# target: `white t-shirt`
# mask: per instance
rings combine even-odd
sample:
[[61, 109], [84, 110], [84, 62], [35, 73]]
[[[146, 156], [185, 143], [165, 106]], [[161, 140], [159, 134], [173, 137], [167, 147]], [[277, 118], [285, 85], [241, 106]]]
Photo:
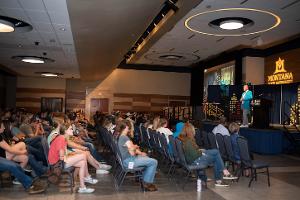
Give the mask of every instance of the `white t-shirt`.
[[169, 138], [168, 137], [169, 135], [173, 135], [173, 133], [170, 129], [163, 127], [158, 128], [156, 131], [162, 133], [164, 133], [167, 141], [168, 144], [169, 142]]
[[219, 133], [224, 136], [226, 136], [224, 135], [230, 136], [228, 129], [221, 124], [218, 125], [211, 131], [215, 134]]

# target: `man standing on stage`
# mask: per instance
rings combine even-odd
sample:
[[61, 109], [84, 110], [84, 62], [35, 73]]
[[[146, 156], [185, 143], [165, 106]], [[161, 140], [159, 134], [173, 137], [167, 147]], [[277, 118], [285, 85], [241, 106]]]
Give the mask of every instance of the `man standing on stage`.
[[249, 89], [248, 85], [244, 85], [243, 89], [244, 91], [240, 100], [241, 102], [241, 108], [243, 112], [243, 122], [241, 126], [242, 127], [248, 127], [248, 119], [250, 112], [250, 105], [253, 97], [252, 93]]

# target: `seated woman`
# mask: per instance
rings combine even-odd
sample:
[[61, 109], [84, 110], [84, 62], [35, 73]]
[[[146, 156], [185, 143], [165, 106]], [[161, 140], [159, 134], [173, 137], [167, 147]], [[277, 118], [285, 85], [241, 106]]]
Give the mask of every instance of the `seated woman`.
[[65, 165], [64, 164], [65, 168], [67, 168], [73, 166], [77, 168], [79, 168], [79, 174], [80, 186], [78, 192], [79, 193], [90, 193], [94, 192], [94, 188], [87, 188], [85, 184], [85, 182], [92, 184], [97, 184], [98, 180], [92, 178], [88, 171], [87, 160], [86, 154], [82, 153], [78, 153], [70, 152], [67, 151], [67, 140], [68, 136], [72, 134], [73, 130], [72, 131], [72, 126], [69, 124], [64, 124], [59, 127], [59, 131], [61, 135], [57, 134], [50, 134], [49, 137], [48, 141], [50, 141], [50, 145], [48, 157], [49, 163], [51, 165], [53, 165], [60, 161], [64, 161]]
[[146, 153], [142, 152], [140, 150], [138, 145], [133, 144], [129, 137], [129, 128], [125, 121], [124, 120], [119, 122], [118, 123], [116, 129], [117, 132], [121, 134], [117, 137], [118, 143], [118, 147], [122, 156], [123, 164], [126, 168], [128, 166], [130, 162], [133, 162], [134, 167], [145, 167], [145, 171], [144, 169], [143, 174], [144, 187], [146, 191], [157, 191], [157, 187], [153, 184], [157, 166], [158, 163], [157, 160], [148, 157]]
[[168, 144], [169, 142], [169, 137], [167, 136], [172, 135], [173, 135], [173, 133], [168, 127], [167, 129], [168, 124], [168, 120], [164, 118], [161, 118], [159, 122], [158, 129], [157, 127], [156, 131], [164, 134], [166, 138]]
[[1, 136], [6, 143], [11, 147], [11, 151], [6, 151], [5, 153], [6, 159], [20, 163], [20, 165], [24, 170], [28, 163], [28, 157], [26, 148], [26, 144], [23, 142], [19, 142], [15, 144], [15, 141], [11, 138], [15, 138], [11, 135], [10, 130], [6, 130], [5, 126], [6, 127], [11, 125], [8, 124], [10, 124], [8, 120], [3, 120], [5, 121], [1, 121], [1, 125], [0, 132]]
[[[193, 125], [187, 122], [184, 126], [179, 138], [182, 142], [186, 160], [189, 164], [193, 164], [197, 165], [201, 164], [206, 165], [214, 165], [215, 186], [229, 186], [229, 185], [223, 182], [221, 178], [229, 180], [237, 179], [237, 177], [233, 177], [228, 170], [224, 167], [224, 163], [222, 159], [218, 150], [216, 149], [208, 149], [210, 150], [199, 149], [195, 141], [195, 129]], [[200, 172], [198, 172], [198, 176], [200, 177]]]

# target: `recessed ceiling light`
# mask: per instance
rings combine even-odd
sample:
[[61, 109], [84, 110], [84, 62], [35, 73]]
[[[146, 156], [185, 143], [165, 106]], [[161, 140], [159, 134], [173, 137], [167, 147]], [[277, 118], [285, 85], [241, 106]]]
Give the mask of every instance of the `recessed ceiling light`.
[[0, 32], [4, 32], [6, 33], [13, 32], [15, 29], [13, 23], [10, 22], [5, 20], [0, 19]]
[[57, 77], [59, 75], [52, 73], [43, 73], [40, 75], [47, 77]]
[[50, 72], [35, 72], [35, 74], [38, 74], [45, 77], [57, 77], [63, 75], [62, 73]]
[[18, 61], [27, 62], [25, 63], [39, 64], [50, 63], [56, 61], [54, 60], [49, 58], [43, 57], [33, 56], [25, 55], [22, 55], [18, 56], [14, 56], [11, 58]]
[[221, 29], [230, 30], [234, 30], [242, 28], [244, 25], [242, 21], [236, 20], [227, 20], [229, 21], [224, 21], [220, 23], [220, 27]]
[[163, 56], [159, 56], [159, 58], [169, 60], [175, 60], [184, 59], [184, 57], [179, 55], [161, 55]]
[[20, 60], [23, 62], [35, 64], [44, 64], [45, 62], [42, 58], [34, 57], [25, 57]]
[[66, 28], [62, 27], [60, 28], [59, 29], [59, 30], [64, 31], [66, 31]]

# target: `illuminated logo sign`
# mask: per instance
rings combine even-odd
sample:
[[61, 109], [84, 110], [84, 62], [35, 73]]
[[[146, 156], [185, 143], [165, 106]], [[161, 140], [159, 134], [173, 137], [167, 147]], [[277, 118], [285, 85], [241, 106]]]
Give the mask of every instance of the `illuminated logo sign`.
[[273, 74], [273, 75], [268, 76], [268, 84], [281, 84], [292, 83], [293, 81], [293, 74], [290, 72], [286, 72], [284, 64], [285, 64], [285, 60], [280, 58], [276, 62], [276, 68], [274, 73]]

